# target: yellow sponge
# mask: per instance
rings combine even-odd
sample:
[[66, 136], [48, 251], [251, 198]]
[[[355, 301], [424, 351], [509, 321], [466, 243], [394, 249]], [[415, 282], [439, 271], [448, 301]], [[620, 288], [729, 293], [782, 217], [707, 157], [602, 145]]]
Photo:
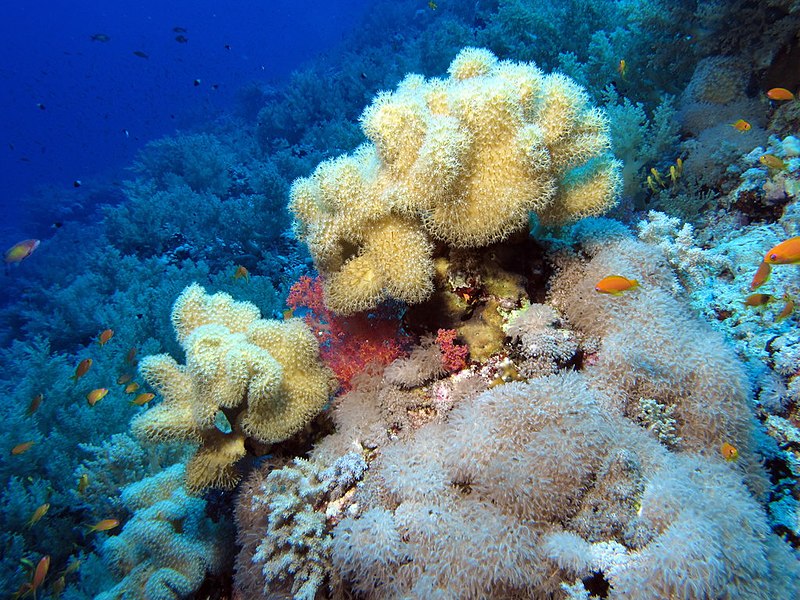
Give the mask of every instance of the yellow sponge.
[[410, 303], [423, 301], [432, 292], [432, 255], [435, 244], [464, 248], [481, 248], [527, 228], [530, 213], [535, 213], [545, 222], [564, 222], [604, 212], [615, 203], [621, 183], [619, 163], [610, 157], [607, 117], [589, 104], [587, 93], [576, 83], [562, 74], [545, 75], [532, 64], [500, 61], [487, 49], [464, 48], [450, 65], [448, 78], [427, 80], [418, 75], [407, 75], [394, 92], [381, 92], [361, 115], [361, 127], [370, 141], [349, 155], [323, 162], [310, 177], [297, 179], [291, 189], [290, 207], [295, 217], [295, 232], [307, 243], [317, 267], [326, 281], [326, 302], [333, 311], [346, 314], [367, 309], [390, 297]]
[[237, 302], [225, 293], [209, 295], [196, 283], [184, 290], [174, 304], [172, 319], [177, 336], [186, 353], [186, 365], [179, 365], [168, 355], [147, 356], [142, 360], [140, 370], [144, 378], [163, 398], [163, 402], [134, 418], [132, 428], [137, 435], [151, 441], [185, 440], [199, 443], [200, 447], [187, 467], [187, 487], [194, 492], [208, 487], [232, 488], [240, 479], [235, 465], [246, 453], [245, 442], [248, 437], [263, 443], [277, 443], [298, 432], [317, 415], [333, 391], [334, 376], [320, 361], [317, 340], [302, 320], [292, 319], [283, 322], [261, 319], [258, 308], [248, 302]]

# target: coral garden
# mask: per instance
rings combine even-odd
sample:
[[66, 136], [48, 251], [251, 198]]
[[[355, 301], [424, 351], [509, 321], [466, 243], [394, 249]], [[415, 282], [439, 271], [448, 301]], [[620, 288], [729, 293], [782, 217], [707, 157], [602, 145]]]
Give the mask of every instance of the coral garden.
[[800, 249], [769, 266], [769, 249], [800, 234], [800, 72], [800, 2], [527, 1], [375, 2], [359, 32], [333, 56], [337, 69], [311, 64], [278, 90], [255, 84], [242, 92], [239, 115], [147, 144], [115, 203], [97, 204], [89, 216], [63, 215], [64, 225], [14, 272], [14, 292], [2, 291], [2, 392], [0, 577], [14, 598], [201, 599], [694, 599], [789, 600], [800, 597], [800, 312]]

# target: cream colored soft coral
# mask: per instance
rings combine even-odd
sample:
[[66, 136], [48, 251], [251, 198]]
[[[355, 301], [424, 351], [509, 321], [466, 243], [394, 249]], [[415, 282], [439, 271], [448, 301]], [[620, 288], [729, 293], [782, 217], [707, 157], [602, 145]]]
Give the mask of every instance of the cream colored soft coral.
[[[225, 293], [209, 295], [196, 283], [185, 289], [173, 305], [172, 319], [177, 336], [186, 353], [186, 365], [180, 365], [169, 355], [148, 356], [142, 360], [140, 370], [146, 381], [164, 398], [163, 402], [138, 416], [132, 422], [133, 432], [150, 441], [186, 440], [199, 443], [200, 447], [187, 467], [187, 486], [194, 491], [207, 487], [231, 488], [240, 480], [235, 465], [246, 453], [245, 442], [248, 437], [264, 443], [280, 442], [296, 433], [315, 417], [332, 392], [332, 374], [319, 360], [318, 343], [302, 320], [273, 321], [261, 319], [258, 308], [248, 302], [237, 302]], [[230, 424], [230, 432], [224, 425], [224, 420]]]
[[621, 181], [619, 164], [610, 157], [607, 121], [601, 111], [591, 106], [584, 90], [568, 77], [558, 74], [547, 75], [531, 64], [500, 61], [487, 49], [464, 48], [450, 65], [449, 78], [428, 80], [418, 75], [407, 75], [394, 92], [381, 92], [361, 115], [361, 127], [371, 143], [364, 144], [352, 154], [321, 163], [311, 176], [294, 181], [289, 208], [294, 212], [296, 233], [307, 243], [317, 267], [326, 280], [326, 303], [335, 312], [350, 313], [370, 308], [388, 297], [414, 304], [426, 298], [432, 290], [434, 244], [465, 248], [485, 247], [527, 227], [530, 213], [536, 213], [543, 222], [562, 222], [604, 212], [614, 204]]

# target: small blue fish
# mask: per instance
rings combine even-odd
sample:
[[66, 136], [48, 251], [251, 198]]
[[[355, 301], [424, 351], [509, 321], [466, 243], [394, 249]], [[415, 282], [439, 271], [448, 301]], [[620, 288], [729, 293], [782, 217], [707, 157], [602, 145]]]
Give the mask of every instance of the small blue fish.
[[218, 430], [224, 434], [228, 434], [232, 432], [232, 427], [228, 419], [222, 410], [218, 410], [215, 417], [215, 426]]

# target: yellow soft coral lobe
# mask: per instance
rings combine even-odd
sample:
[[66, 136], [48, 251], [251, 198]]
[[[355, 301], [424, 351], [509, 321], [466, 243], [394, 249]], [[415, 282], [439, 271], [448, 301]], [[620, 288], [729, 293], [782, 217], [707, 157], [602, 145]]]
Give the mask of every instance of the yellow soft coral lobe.
[[587, 93], [576, 83], [562, 74], [545, 75], [532, 64], [499, 61], [488, 49], [464, 48], [450, 65], [448, 78], [427, 80], [419, 75], [407, 75], [394, 92], [381, 92], [363, 112], [360, 125], [370, 141], [351, 155], [323, 162], [310, 177], [295, 180], [290, 193], [290, 210], [294, 213], [296, 234], [305, 241], [326, 284], [326, 296], [330, 309], [344, 314], [369, 309], [388, 297], [412, 303], [425, 300], [432, 291], [432, 255], [434, 247], [481, 248], [527, 229], [531, 212], [550, 222], [565, 222], [604, 212], [617, 201], [620, 165], [610, 157], [607, 117], [590, 105]]
[[[320, 361], [318, 343], [306, 325], [301, 320], [278, 321], [261, 319], [257, 307], [248, 302], [236, 302], [227, 294], [208, 295], [199, 285], [193, 284], [183, 292], [174, 304], [172, 318], [176, 334], [186, 354], [186, 365], [179, 365], [168, 355], [149, 356], [142, 360], [140, 370], [145, 380], [163, 397], [163, 402], [135, 417], [132, 423], [132, 431], [143, 439], [158, 442], [177, 440], [199, 443], [199, 448], [187, 467], [187, 485], [193, 492], [208, 487], [232, 488], [240, 479], [235, 464], [245, 455], [245, 442], [248, 437], [263, 443], [275, 443], [289, 438], [310, 422], [323, 407], [333, 390], [333, 375]], [[220, 412], [232, 426], [223, 432], [217, 426]]]
[[497, 63], [497, 59], [492, 52], [486, 49], [474, 48], [464, 48], [458, 55], [451, 64], [448, 71], [452, 78], [461, 80], [488, 74]]

